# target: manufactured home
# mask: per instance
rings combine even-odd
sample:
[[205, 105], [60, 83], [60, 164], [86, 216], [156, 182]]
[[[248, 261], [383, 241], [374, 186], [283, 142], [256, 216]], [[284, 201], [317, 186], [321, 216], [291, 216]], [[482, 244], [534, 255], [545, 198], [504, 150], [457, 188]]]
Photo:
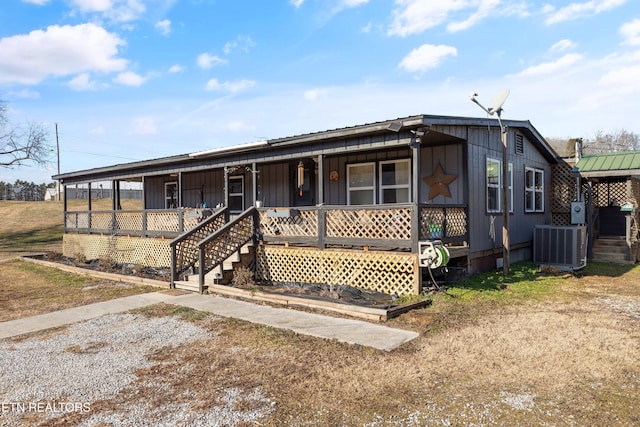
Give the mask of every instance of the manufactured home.
[[[433, 241], [447, 249], [448, 259], [439, 261], [468, 274], [497, 268], [503, 260], [502, 225], [504, 209], [509, 211], [510, 262], [532, 259], [533, 226], [551, 223], [552, 168], [561, 161], [529, 121], [505, 120], [508, 164], [504, 166], [501, 128], [495, 119], [420, 115], [401, 118], [150, 160], [55, 175], [63, 187], [87, 188], [89, 196], [97, 183], [110, 182], [113, 189], [111, 210], [93, 211], [90, 196], [85, 209], [70, 211], [65, 200], [64, 254], [72, 257], [79, 254], [88, 259], [107, 257], [116, 261], [171, 268], [172, 282], [178, 285], [186, 275], [197, 273], [201, 291], [207, 280], [224, 280], [224, 266], [234, 267], [228, 260], [250, 257], [257, 279], [274, 283], [312, 283], [351, 286], [400, 295], [421, 293], [425, 268], [430, 268], [423, 251]], [[142, 209], [135, 211], [120, 210], [119, 183], [137, 181], [142, 189]], [[506, 207], [502, 197], [503, 167], [508, 167]]]

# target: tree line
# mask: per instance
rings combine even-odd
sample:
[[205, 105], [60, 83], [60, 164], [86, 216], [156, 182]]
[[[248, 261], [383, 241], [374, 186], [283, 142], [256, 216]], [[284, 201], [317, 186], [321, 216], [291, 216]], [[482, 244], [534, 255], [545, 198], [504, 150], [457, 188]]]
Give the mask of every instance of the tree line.
[[42, 201], [44, 200], [47, 189], [55, 188], [56, 184], [55, 183], [43, 184], [37, 184], [20, 180], [17, 180], [13, 183], [11, 183], [0, 181], [0, 200], [29, 201]]

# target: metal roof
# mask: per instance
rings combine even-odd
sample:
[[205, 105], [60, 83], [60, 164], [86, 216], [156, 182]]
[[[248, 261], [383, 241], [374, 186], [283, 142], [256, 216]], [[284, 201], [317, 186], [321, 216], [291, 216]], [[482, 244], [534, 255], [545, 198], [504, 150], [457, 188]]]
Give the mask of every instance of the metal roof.
[[[85, 182], [112, 179], [126, 179], [139, 174], [144, 169], [146, 174], [177, 172], [196, 161], [204, 163], [218, 161], [222, 166], [225, 158], [248, 157], [250, 153], [261, 152], [284, 160], [281, 153], [290, 151], [292, 146], [299, 150], [304, 150], [303, 146], [320, 145], [333, 141], [378, 134], [390, 134], [391, 124], [398, 124], [405, 133], [410, 130], [438, 125], [453, 126], [497, 126], [496, 119], [427, 115], [416, 115], [406, 117], [335, 129], [267, 140], [253, 143], [217, 148], [200, 152], [122, 164], [54, 175], [52, 179], [70, 182]], [[529, 121], [517, 120], [502, 120], [507, 127], [518, 129], [526, 135], [549, 162], [557, 162], [557, 155]], [[398, 139], [397, 144], [404, 144]]]
[[576, 165], [576, 168], [583, 177], [610, 177], [623, 176], [640, 175], [640, 152], [627, 152], [603, 154], [592, 155], [588, 155], [581, 158]]

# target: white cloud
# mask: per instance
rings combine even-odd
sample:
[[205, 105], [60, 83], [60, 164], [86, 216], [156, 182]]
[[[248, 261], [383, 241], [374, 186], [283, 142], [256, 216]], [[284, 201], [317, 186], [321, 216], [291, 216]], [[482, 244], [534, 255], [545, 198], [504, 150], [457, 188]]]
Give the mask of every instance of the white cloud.
[[290, 0], [290, 4], [292, 4], [295, 8], [299, 8], [304, 2], [304, 0]]
[[337, 4], [334, 6], [332, 10], [334, 14], [339, 12], [345, 9], [358, 7], [369, 2], [369, 0], [338, 0]]
[[555, 61], [543, 63], [527, 68], [519, 73], [517, 75], [530, 77], [537, 76], [549, 75], [563, 71], [573, 66], [578, 62], [583, 59], [583, 56], [579, 54], [567, 54]]
[[106, 12], [114, 7], [112, 0], [72, 0], [71, 4], [76, 7], [82, 12]]
[[480, 3], [476, 11], [463, 21], [453, 22], [447, 25], [447, 31], [454, 32], [466, 30], [470, 28], [488, 16], [493, 13], [496, 7], [500, 5], [500, 0], [484, 0], [480, 2]]
[[583, 2], [575, 2], [563, 7], [556, 9], [553, 5], [545, 4], [543, 8], [543, 12], [549, 15], [544, 22], [548, 25], [552, 25], [571, 20], [579, 19], [595, 15], [615, 8], [624, 4], [629, 0], [591, 0]]
[[148, 79], [136, 73], [130, 71], [126, 71], [119, 74], [113, 79], [113, 82], [116, 83], [127, 86], [133, 86], [137, 87], [142, 85]]
[[557, 42], [553, 45], [551, 46], [550, 51], [553, 52], [561, 52], [574, 49], [577, 47], [577, 44], [573, 41], [569, 39], [564, 39]]
[[448, 57], [453, 56], [457, 56], [457, 50], [455, 47], [444, 45], [437, 45], [425, 44], [413, 50], [400, 62], [398, 67], [410, 72], [424, 72], [437, 67], [438, 65]]
[[253, 39], [249, 36], [243, 35], [238, 35], [235, 40], [230, 42], [226, 43], [223, 49], [223, 52], [228, 55], [234, 50], [238, 49], [244, 52], [249, 52], [256, 44]]
[[164, 19], [164, 20], [156, 22], [155, 27], [156, 29], [160, 31], [160, 33], [166, 36], [170, 34], [171, 32], [171, 21], [167, 19]]
[[497, 15], [504, 16], [528, 16], [528, 5], [524, 2], [510, 2], [506, 6], [499, 0], [456, 0], [436, 1], [414, 0], [395, 0], [396, 7], [392, 12], [392, 22], [387, 31], [387, 35], [404, 37], [414, 34], [418, 34], [451, 20], [453, 14], [469, 11], [469, 15], [466, 19], [455, 20], [447, 25], [447, 31], [454, 32], [465, 30], [475, 25], [488, 17]]
[[196, 61], [198, 66], [203, 69], [209, 69], [216, 65], [224, 64], [228, 62], [227, 61], [215, 55], [212, 55], [208, 53], [203, 53], [198, 56]]
[[620, 28], [619, 32], [624, 38], [624, 43], [633, 46], [640, 45], [640, 19], [636, 18], [630, 22], [626, 23]]
[[81, 73], [68, 82], [68, 86], [72, 89], [77, 91], [81, 91], [96, 90], [98, 86], [97, 81], [92, 81], [89, 73]]
[[21, 0], [25, 3], [33, 4], [38, 6], [45, 5], [49, 3], [49, 0]]
[[412, 0], [396, 0], [396, 5], [400, 6], [392, 12], [393, 17], [393, 21], [388, 31], [388, 35], [397, 35], [403, 37], [413, 34], [417, 34], [434, 27], [444, 22], [451, 12], [464, 8], [465, 3], [460, 1], [434, 1]]
[[212, 79], [207, 82], [206, 86], [206, 90], [213, 91], [226, 91], [231, 93], [235, 93], [246, 90], [256, 85], [256, 81], [244, 79], [234, 81], [220, 82], [216, 79]]
[[126, 43], [116, 35], [108, 32], [103, 28], [91, 23], [74, 26], [51, 26], [44, 30], [36, 30], [24, 35], [18, 35], [0, 39], [0, 55], [3, 59], [0, 63], [0, 83], [36, 84], [50, 76], [67, 76], [89, 71], [111, 72], [123, 70], [127, 65], [127, 60], [117, 57], [119, 47]]
[[137, 135], [157, 135], [157, 127], [156, 122], [154, 118], [150, 116], [142, 116], [136, 117], [133, 121], [133, 133]]
[[137, 20], [147, 11], [147, 7], [145, 3], [153, 3], [153, 9], [157, 11], [157, 9], [168, 6], [175, 0], [154, 0], [150, 2], [149, 0], [70, 0], [71, 5], [79, 12], [83, 14], [97, 14], [113, 22], [120, 23], [125, 23]]
[[328, 89], [324, 88], [313, 88], [315, 89], [310, 89], [304, 92], [304, 99], [311, 101], [315, 101], [326, 97], [328, 93]]
[[185, 67], [178, 64], [174, 64], [176, 65], [171, 66], [168, 71], [173, 74], [183, 72], [185, 69]]

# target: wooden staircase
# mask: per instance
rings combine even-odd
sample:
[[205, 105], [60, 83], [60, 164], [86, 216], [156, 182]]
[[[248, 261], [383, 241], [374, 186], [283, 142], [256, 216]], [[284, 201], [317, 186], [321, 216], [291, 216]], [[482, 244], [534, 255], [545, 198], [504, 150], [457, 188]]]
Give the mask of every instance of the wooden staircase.
[[[249, 260], [243, 263], [247, 266], [253, 258], [252, 246], [256, 243], [255, 235], [256, 213], [255, 207], [250, 207], [239, 215], [230, 220], [227, 208], [222, 209], [190, 231], [184, 233], [170, 242], [172, 253], [171, 280], [172, 287], [199, 292], [203, 292], [208, 284], [225, 284], [231, 282], [233, 270], [236, 264], [243, 261], [243, 257]], [[187, 280], [178, 280], [183, 277]]]
[[612, 236], [602, 236], [594, 241], [592, 252], [592, 261], [599, 262], [606, 262], [622, 264], [628, 264], [632, 262], [627, 259], [628, 249], [626, 241], [624, 237]]
[[[234, 268], [235, 268], [243, 264], [243, 255], [251, 255], [253, 248], [253, 244], [250, 242], [243, 246], [229, 257], [224, 260], [222, 264], [210, 271], [205, 276], [205, 285], [210, 284], [225, 284], [231, 281]], [[176, 289], [188, 290], [189, 291], [199, 292], [199, 274], [196, 273], [185, 276], [187, 280], [174, 282]]]

